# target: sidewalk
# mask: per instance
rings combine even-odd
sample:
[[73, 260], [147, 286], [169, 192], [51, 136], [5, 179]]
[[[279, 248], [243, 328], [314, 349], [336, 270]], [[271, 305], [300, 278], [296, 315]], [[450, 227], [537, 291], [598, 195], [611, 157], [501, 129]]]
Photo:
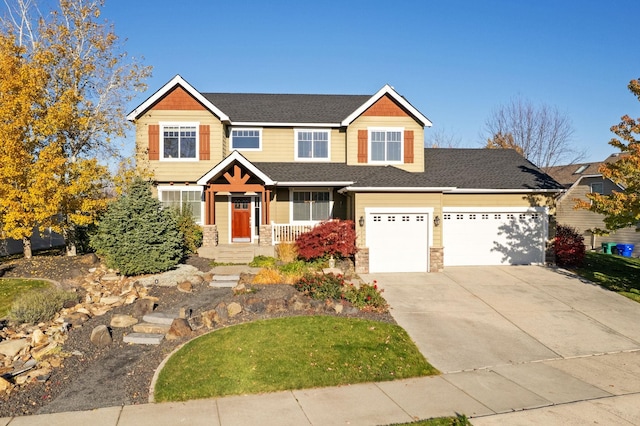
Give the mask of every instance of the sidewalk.
[[105, 408], [89, 411], [61, 413], [0, 419], [0, 426], [65, 426], [70, 424], [100, 426], [182, 425], [237, 426], [262, 425], [385, 425], [443, 416], [453, 416], [459, 413], [467, 415], [475, 426], [503, 425], [577, 424], [640, 424], [640, 393], [597, 398], [574, 403], [554, 405], [547, 401], [537, 408], [514, 412], [508, 406], [519, 398], [507, 398], [497, 402], [494, 392], [486, 393], [505, 413], [499, 414], [452, 384], [458, 374], [465, 374], [468, 382], [481, 382], [486, 372], [477, 371], [397, 381], [281, 392], [265, 394], [190, 401], [182, 403], [165, 403]]

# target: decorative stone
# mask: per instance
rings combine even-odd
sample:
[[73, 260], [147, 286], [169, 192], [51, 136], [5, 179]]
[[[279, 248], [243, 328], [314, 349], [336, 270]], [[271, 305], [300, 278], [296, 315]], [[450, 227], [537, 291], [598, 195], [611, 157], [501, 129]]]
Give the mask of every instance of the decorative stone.
[[39, 329], [35, 329], [32, 334], [31, 337], [31, 346], [38, 346], [43, 344], [47, 342], [49, 338], [43, 331]]
[[135, 333], [131, 333], [123, 337], [123, 342], [127, 343], [138, 344], [159, 345], [164, 338], [164, 334], [155, 334]]
[[209, 329], [213, 328], [216, 323], [221, 323], [220, 318], [216, 310], [207, 310], [209, 311], [202, 312], [201, 315], [202, 321], [205, 326]]
[[177, 286], [178, 291], [188, 293], [192, 293], [193, 289], [193, 284], [189, 281], [183, 281], [185, 282], [178, 283]]
[[194, 285], [202, 284], [204, 281], [203, 277], [200, 275], [196, 275], [189, 277], [189, 281]]
[[241, 305], [239, 303], [235, 302], [231, 302], [227, 307], [227, 312], [229, 317], [232, 318], [237, 315], [241, 313], [243, 309]]
[[137, 300], [134, 305], [132, 315], [135, 317], [142, 317], [147, 314], [153, 312], [154, 307], [156, 303], [151, 299], [147, 298], [143, 298]]
[[90, 317], [85, 313], [81, 312], [77, 311], [79, 312], [72, 313], [64, 317], [64, 323], [70, 324], [73, 327], [78, 327], [80, 326], [87, 321]]
[[107, 306], [103, 307], [93, 307], [91, 308], [91, 312], [93, 316], [101, 316], [105, 314], [110, 311], [111, 307]]
[[344, 307], [345, 306], [340, 303], [336, 303], [333, 308], [337, 314], [341, 314], [343, 311]]
[[0, 353], [10, 358], [14, 357], [21, 352], [24, 348], [28, 346], [29, 340], [25, 338], [20, 339], [15, 339], [7, 340], [0, 342]]
[[6, 392], [12, 389], [13, 385], [7, 380], [1, 377], [0, 378], [0, 392]]
[[138, 319], [135, 318], [129, 315], [117, 314], [112, 317], [110, 324], [111, 327], [122, 328], [129, 327], [137, 323], [138, 323]]
[[120, 276], [115, 273], [107, 273], [101, 277], [101, 281], [116, 281], [120, 280]]
[[43, 348], [33, 352], [32, 351], [32, 355], [34, 359], [38, 360], [42, 358], [53, 351], [59, 346], [56, 342], [51, 342], [51, 343]]
[[183, 318], [176, 318], [172, 323], [168, 332], [165, 337], [169, 340], [174, 340], [182, 337], [186, 337], [191, 334], [192, 330], [187, 320]]
[[106, 325], [97, 325], [92, 331], [90, 339], [93, 344], [99, 347], [104, 347], [110, 345], [112, 342], [112, 337]]
[[219, 322], [224, 322], [228, 320], [229, 316], [226, 303], [224, 302], [220, 302], [215, 308], [216, 313], [218, 314]]
[[133, 329], [134, 333], [158, 334], [167, 334], [170, 328], [170, 325], [164, 324], [157, 324], [144, 322], [133, 325]]
[[113, 305], [123, 301], [122, 297], [116, 296], [107, 296], [105, 297], [101, 297], [100, 299], [100, 303], [107, 305]]
[[253, 297], [248, 299], [247, 299], [245, 303], [245, 307], [246, 311], [253, 313], [259, 314], [260, 313], [264, 313], [266, 310], [266, 305], [261, 299]]

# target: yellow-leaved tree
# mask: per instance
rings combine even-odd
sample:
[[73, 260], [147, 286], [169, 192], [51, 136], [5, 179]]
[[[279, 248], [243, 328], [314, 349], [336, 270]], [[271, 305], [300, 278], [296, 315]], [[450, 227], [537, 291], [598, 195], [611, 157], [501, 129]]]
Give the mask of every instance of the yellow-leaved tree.
[[[634, 119], [626, 115], [621, 118], [620, 123], [611, 127], [611, 131], [617, 136], [610, 140], [609, 144], [620, 150], [622, 154], [616, 162], [603, 164], [599, 170], [604, 178], [609, 179], [620, 187], [620, 190], [614, 191], [610, 194], [599, 194], [595, 193], [587, 194], [589, 201], [576, 200], [576, 208], [582, 208], [604, 215], [605, 229], [593, 229], [594, 233], [605, 234], [610, 231], [632, 226], [639, 228], [640, 220], [640, 118]], [[640, 100], [640, 79], [633, 79], [628, 86], [629, 90]]]
[[2, 21], [4, 29], [19, 35], [16, 42], [23, 50], [23, 56], [32, 67], [40, 70], [46, 77], [43, 83], [45, 115], [41, 120], [42, 124], [34, 132], [43, 145], [58, 144], [65, 161], [59, 176], [59, 185], [63, 188], [51, 226], [64, 235], [69, 256], [76, 253], [76, 227], [92, 224], [106, 207], [109, 183], [107, 163], [111, 160], [121, 158], [120, 147], [114, 141], [124, 137], [129, 124], [125, 118], [127, 105], [137, 91], [145, 89], [144, 80], [150, 75], [151, 69], [139, 64], [137, 60], [128, 56], [110, 24], [100, 18], [103, 0], [59, 0], [59, 4], [46, 15], [41, 15], [36, 1], [4, 0], [10, 12]]

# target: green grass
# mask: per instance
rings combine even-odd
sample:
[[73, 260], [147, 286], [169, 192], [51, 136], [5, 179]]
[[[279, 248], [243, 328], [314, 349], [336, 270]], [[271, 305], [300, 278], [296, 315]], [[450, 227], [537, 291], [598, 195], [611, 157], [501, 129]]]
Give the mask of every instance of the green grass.
[[583, 267], [573, 270], [579, 275], [601, 285], [609, 290], [617, 292], [640, 303], [640, 259], [590, 252], [586, 252], [585, 261]]
[[42, 289], [51, 286], [49, 282], [41, 280], [15, 279], [2, 278], [0, 281], [0, 318], [4, 317], [9, 313], [12, 304], [16, 296], [27, 291], [34, 289]]
[[160, 401], [177, 401], [231, 395], [256, 393], [398, 379], [437, 374], [437, 370], [427, 362], [401, 327], [386, 323], [327, 316], [302, 316], [259, 321], [222, 329], [191, 341], [170, 358], [160, 373], [155, 388], [155, 400]]

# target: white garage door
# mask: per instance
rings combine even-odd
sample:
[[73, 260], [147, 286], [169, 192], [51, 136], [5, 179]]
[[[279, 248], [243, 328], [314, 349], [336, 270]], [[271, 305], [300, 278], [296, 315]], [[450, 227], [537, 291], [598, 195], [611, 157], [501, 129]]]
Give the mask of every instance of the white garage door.
[[442, 222], [443, 230], [444, 266], [471, 265], [510, 265], [543, 263], [547, 233], [547, 216], [545, 212], [540, 210], [497, 210], [479, 209], [451, 210], [445, 209]]
[[369, 269], [370, 273], [379, 272], [428, 272], [428, 248], [429, 242], [428, 229], [430, 213], [426, 211], [398, 210], [391, 211], [367, 210], [366, 235], [366, 242], [369, 249]]

